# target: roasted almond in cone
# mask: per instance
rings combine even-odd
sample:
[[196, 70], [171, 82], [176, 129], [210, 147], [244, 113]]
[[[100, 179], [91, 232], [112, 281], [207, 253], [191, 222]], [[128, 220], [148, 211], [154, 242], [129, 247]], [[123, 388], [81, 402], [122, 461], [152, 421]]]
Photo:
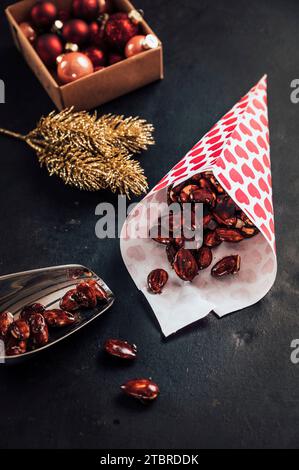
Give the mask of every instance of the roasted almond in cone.
[[240, 267], [241, 259], [239, 255], [232, 255], [226, 257], [222, 259], [212, 268], [211, 272], [212, 276], [219, 278], [220, 277], [230, 274], [236, 274], [240, 269]]
[[202, 246], [202, 247], [198, 249], [194, 256], [197, 262], [199, 270], [205, 269], [211, 265], [213, 256], [211, 249], [207, 246]]
[[173, 263], [173, 267], [176, 273], [182, 280], [187, 281], [192, 281], [198, 272], [198, 268], [197, 263], [194, 257], [190, 251], [181, 247], [177, 253], [176, 252], [175, 258]]
[[162, 293], [162, 290], [168, 280], [168, 274], [165, 270], [161, 269], [155, 269], [149, 273], [147, 281], [148, 283], [148, 287], [151, 292], [155, 294], [159, 294]]

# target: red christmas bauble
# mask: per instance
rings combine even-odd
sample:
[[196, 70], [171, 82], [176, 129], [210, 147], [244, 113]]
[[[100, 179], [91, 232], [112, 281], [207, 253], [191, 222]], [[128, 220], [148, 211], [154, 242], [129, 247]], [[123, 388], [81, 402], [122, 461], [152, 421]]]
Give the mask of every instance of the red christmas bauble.
[[100, 13], [99, 3], [98, 0], [73, 0], [72, 7], [73, 16], [78, 17], [76, 18], [81, 18], [87, 21], [91, 21], [97, 19]]
[[92, 46], [88, 48], [83, 52], [89, 57], [94, 67], [105, 66], [106, 64], [106, 58], [104, 52], [100, 49]]
[[95, 46], [100, 48], [104, 48], [105, 46], [104, 33], [104, 28], [97, 22], [95, 21], [89, 24], [89, 40], [91, 44]]
[[59, 20], [63, 22], [63, 23], [69, 20], [71, 16], [71, 14], [69, 10], [67, 9], [60, 9], [58, 10], [57, 19]]
[[85, 21], [78, 19], [72, 19], [65, 23], [62, 31], [62, 35], [65, 41], [68, 42], [80, 45], [82, 45], [87, 42], [89, 35], [89, 29], [87, 24]]
[[36, 50], [42, 61], [49, 67], [55, 64], [56, 59], [63, 51], [63, 45], [61, 41], [57, 35], [48, 33], [50, 34], [45, 34], [41, 35], [37, 38], [36, 45]]
[[58, 64], [57, 70], [57, 74], [59, 79], [62, 84], [66, 84], [72, 82], [89, 75], [94, 72], [94, 68], [91, 61], [85, 54], [78, 52], [72, 52], [70, 53], [64, 54]]
[[29, 41], [29, 42], [33, 44], [35, 41], [37, 36], [36, 32], [28, 22], [22, 22], [19, 26], [25, 36]]
[[32, 8], [30, 14], [31, 20], [34, 26], [38, 28], [43, 29], [50, 28], [54, 22], [57, 17], [57, 9], [54, 3], [47, 1], [38, 1]]
[[152, 34], [147, 34], [149, 35], [137, 35], [130, 39], [126, 45], [125, 50], [125, 56], [128, 58], [138, 54], [147, 50], [156, 48], [159, 44], [157, 37]]
[[107, 1], [108, 0], [98, 0], [100, 14], [103, 14], [109, 12], [111, 8], [110, 7]]
[[119, 62], [123, 60], [124, 58], [121, 54], [115, 53], [110, 53], [108, 59], [109, 66], [110, 65], [112, 65]]
[[134, 36], [138, 34], [139, 26], [131, 21], [126, 13], [116, 13], [111, 15], [106, 23], [105, 28], [105, 36], [110, 45], [119, 49], [122, 49], [130, 39]]

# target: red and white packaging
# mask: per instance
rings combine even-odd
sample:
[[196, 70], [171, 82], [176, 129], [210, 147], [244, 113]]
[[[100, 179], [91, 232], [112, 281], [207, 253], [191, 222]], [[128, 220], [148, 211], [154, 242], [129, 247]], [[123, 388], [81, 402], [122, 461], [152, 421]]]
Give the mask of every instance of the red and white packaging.
[[[167, 336], [204, 317], [213, 311], [220, 317], [254, 304], [264, 297], [274, 283], [277, 269], [270, 161], [269, 131], [267, 105], [267, 82], [265, 76], [197, 143], [175, 167], [171, 169], [144, 199], [132, 211], [125, 222], [121, 236], [121, 251], [124, 262], [138, 289], [142, 291], [152, 308], [160, 324], [163, 334]], [[209, 268], [200, 272], [192, 282], [185, 282], [178, 277], [170, 266], [163, 246], [148, 238], [137, 238], [135, 234], [148, 229], [148, 207], [153, 202], [167, 202], [167, 187], [172, 184], [176, 186], [196, 174], [208, 170], [212, 171], [226, 191], [236, 203], [247, 215], [260, 231], [259, 235], [244, 240], [240, 243], [223, 243], [213, 251], [213, 265], [224, 256], [235, 254], [241, 254], [241, 268], [238, 274], [220, 279], [215, 279], [211, 276]], [[157, 268], [163, 268], [169, 273], [169, 279], [160, 296], [150, 293], [147, 288], [147, 276], [150, 271]]]

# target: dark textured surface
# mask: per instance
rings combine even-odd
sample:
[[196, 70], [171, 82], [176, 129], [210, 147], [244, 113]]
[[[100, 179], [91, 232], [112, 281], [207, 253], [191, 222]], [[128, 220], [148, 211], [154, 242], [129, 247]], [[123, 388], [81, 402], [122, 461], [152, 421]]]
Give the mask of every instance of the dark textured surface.
[[[15, 368], [0, 367], [0, 447], [111, 448], [298, 447], [299, 419], [299, 367], [290, 363], [290, 341], [299, 336], [299, 320], [297, 308], [298, 280], [298, 189], [297, 184], [299, 135], [298, 130], [299, 106], [290, 103], [290, 82], [298, 74], [299, 1], [195, 0], [136, 0], [136, 5], [144, 9], [149, 22], [163, 41], [165, 48], [166, 79], [104, 106], [101, 111], [141, 115], [155, 124], [157, 145], [141, 157], [150, 185], [154, 184], [264, 73], [268, 73], [272, 160], [279, 268], [276, 284], [270, 293], [257, 305], [219, 320], [212, 315], [168, 341], [162, 340], [151, 313], [139, 295], [122, 262], [118, 240], [98, 240], [95, 235], [95, 206], [103, 200], [116, 202], [116, 198], [106, 193], [86, 194], [68, 188], [38, 168], [33, 152], [21, 143], [1, 138], [0, 274], [65, 263], [81, 263], [87, 265], [104, 278], [117, 297], [116, 303], [107, 314], [70, 340], [47, 353]], [[0, 25], [0, 76], [6, 83], [6, 105], [0, 105], [0, 125], [21, 131], [31, 129], [40, 116], [49, 112], [53, 105], [14, 47], [2, 11]], [[148, 409], [119, 395], [119, 384], [134, 376], [151, 376], [161, 385], [161, 398]], [[110, 336], [128, 339], [139, 344], [140, 356], [136, 364], [127, 366], [115, 364], [98, 353], [103, 340]], [[1, 8], [13, 2], [1, 1]]]

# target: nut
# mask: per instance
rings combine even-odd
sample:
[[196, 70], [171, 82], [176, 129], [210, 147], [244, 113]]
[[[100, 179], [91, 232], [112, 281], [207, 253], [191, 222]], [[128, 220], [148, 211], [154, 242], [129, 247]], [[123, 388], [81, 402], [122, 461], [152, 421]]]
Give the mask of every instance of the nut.
[[216, 263], [213, 267], [211, 271], [212, 276], [217, 278], [230, 274], [236, 274], [240, 269], [240, 265], [241, 259], [240, 255], [231, 255], [226, 257], [225, 257]]
[[39, 313], [36, 313], [35, 315], [31, 317], [30, 322], [30, 329], [32, 334], [36, 334], [40, 332], [45, 326], [45, 319], [43, 315]]
[[210, 189], [202, 188], [203, 189], [198, 188], [191, 193], [190, 198], [192, 202], [199, 203], [205, 203], [210, 205], [213, 207], [216, 201], [216, 194], [212, 191]]
[[216, 179], [213, 174], [214, 173], [209, 173], [209, 175], [206, 171], [205, 176], [205, 177], [209, 179], [210, 183], [213, 185], [216, 190], [218, 194], [224, 194], [225, 192], [225, 190], [224, 189]]
[[22, 354], [26, 352], [27, 346], [26, 341], [22, 340], [18, 340], [12, 336], [11, 335], [5, 345], [5, 351], [7, 356], [14, 356]]
[[147, 281], [148, 287], [151, 292], [155, 294], [161, 294], [162, 292], [163, 287], [164, 287], [168, 280], [168, 273], [163, 269], [155, 269], [150, 272], [148, 276]]
[[13, 323], [14, 319], [13, 315], [9, 312], [7, 311], [5, 311], [0, 313], [0, 338], [4, 338], [8, 332], [11, 324]]
[[182, 203], [190, 202], [190, 200], [193, 200], [192, 197], [193, 192], [197, 190], [198, 190], [198, 186], [193, 184], [189, 184], [182, 189], [179, 196], [179, 201]]
[[75, 288], [66, 292], [64, 296], [62, 298], [60, 302], [60, 307], [62, 310], [71, 311], [69, 312], [75, 311], [79, 309], [79, 305], [76, 298], [77, 289]]
[[97, 304], [97, 299], [94, 288], [90, 286], [87, 282], [82, 282], [77, 285], [76, 291], [75, 298], [81, 308], [95, 308]]
[[48, 326], [53, 327], [62, 327], [73, 324], [76, 320], [76, 318], [74, 314], [60, 309], [54, 309], [50, 310], [46, 310], [44, 314], [44, 318]]
[[28, 322], [30, 322], [31, 316], [36, 314], [37, 313], [43, 314], [44, 310], [45, 312], [45, 308], [42, 304], [38, 303], [33, 303], [35, 304], [28, 305], [23, 308], [20, 314], [20, 318]]
[[213, 258], [211, 249], [207, 246], [202, 246], [202, 247], [198, 249], [195, 255], [195, 259], [196, 258], [199, 270], [205, 269], [211, 265], [212, 259]]
[[175, 243], [170, 243], [170, 244], [166, 246], [166, 252], [168, 260], [172, 267], [175, 257], [175, 256], [179, 248]]
[[216, 232], [218, 236], [221, 241], [229, 242], [233, 242], [234, 243], [242, 241], [244, 237], [240, 232], [240, 231], [236, 229], [224, 228], [218, 228], [217, 227]]
[[10, 325], [10, 332], [13, 337], [18, 340], [25, 340], [29, 338], [30, 334], [30, 329], [28, 324], [25, 320], [21, 319], [19, 319], [15, 321]]
[[258, 234], [259, 232], [257, 228], [253, 226], [252, 227], [244, 226], [240, 230], [242, 234], [245, 238], [250, 238]]
[[105, 343], [104, 348], [107, 353], [113, 356], [115, 356], [122, 359], [127, 359], [131, 360], [136, 358], [137, 352], [137, 348], [135, 344], [130, 344], [129, 342], [117, 339], [108, 339]]
[[45, 326], [38, 325], [40, 326], [37, 325], [36, 329], [36, 333], [33, 333], [33, 330], [32, 333], [31, 338], [34, 345], [39, 346], [43, 346], [48, 343], [49, 339], [49, 335], [48, 328], [46, 324], [43, 325]]
[[120, 387], [127, 395], [128, 395], [145, 402], [151, 401], [156, 399], [160, 392], [158, 385], [150, 379], [134, 379], [128, 381]]
[[173, 264], [173, 268], [178, 276], [185, 281], [192, 281], [198, 272], [198, 268], [197, 263], [194, 257], [190, 251], [184, 248], [180, 248], [176, 254]]
[[95, 294], [98, 301], [105, 300], [107, 299], [107, 294], [106, 292], [100, 285], [96, 280], [92, 279], [88, 280], [86, 280], [85, 283], [87, 283], [93, 290]]
[[221, 244], [221, 239], [220, 239], [216, 230], [208, 230], [204, 235], [204, 245], [210, 247], [215, 247]]

